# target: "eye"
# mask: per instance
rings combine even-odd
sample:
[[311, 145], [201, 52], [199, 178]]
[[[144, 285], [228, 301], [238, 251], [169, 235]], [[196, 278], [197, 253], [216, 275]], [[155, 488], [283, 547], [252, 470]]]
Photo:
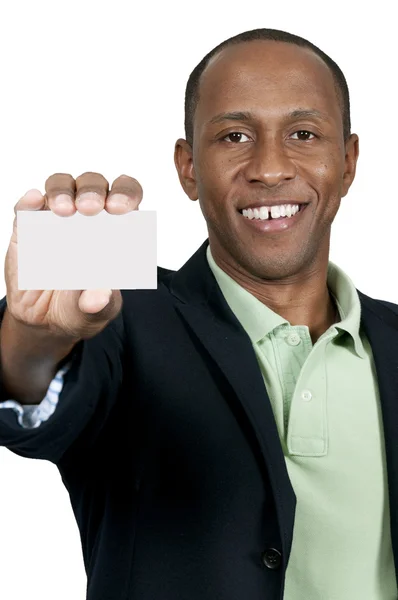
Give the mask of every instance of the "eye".
[[[300, 141], [309, 141], [315, 137], [317, 137], [313, 133], [306, 130], [300, 130], [296, 132], [291, 135], [299, 135], [299, 137], [294, 139], [298, 139]], [[308, 138], [308, 136], [313, 136], [313, 138]]]
[[[228, 143], [240, 143], [240, 142], [249, 140], [250, 142], [250, 138], [246, 135], [240, 132], [232, 132], [223, 138], [222, 139], [228, 142], [227, 138], [231, 138]], [[247, 138], [247, 140], [242, 140], [242, 136]]]

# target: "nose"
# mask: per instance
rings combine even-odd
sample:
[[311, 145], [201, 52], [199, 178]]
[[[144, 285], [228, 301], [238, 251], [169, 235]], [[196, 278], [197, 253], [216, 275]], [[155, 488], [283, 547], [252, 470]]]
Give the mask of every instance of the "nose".
[[270, 188], [276, 186], [282, 181], [292, 179], [296, 176], [297, 169], [292, 159], [287, 154], [282, 140], [273, 137], [262, 140], [258, 140], [254, 145], [253, 152], [251, 159], [246, 166], [245, 173], [247, 181], [252, 182], [260, 181]]

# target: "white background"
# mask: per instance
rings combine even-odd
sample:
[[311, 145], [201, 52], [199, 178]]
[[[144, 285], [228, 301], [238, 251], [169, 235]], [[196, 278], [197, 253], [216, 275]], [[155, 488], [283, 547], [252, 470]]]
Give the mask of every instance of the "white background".
[[[145, 191], [141, 209], [158, 211], [158, 265], [174, 269], [180, 268], [208, 236], [198, 202], [191, 202], [180, 187], [173, 161], [174, 140], [184, 136], [183, 112], [185, 85], [191, 71], [207, 52], [226, 38], [246, 30], [269, 26], [306, 37], [331, 56], [341, 67], [347, 79], [351, 96], [352, 131], [359, 135], [361, 150], [356, 179], [348, 195], [344, 198], [332, 229], [330, 258], [350, 276], [358, 289], [371, 296], [398, 303], [398, 287], [396, 273], [398, 203], [397, 188], [396, 37], [393, 1], [325, 3], [287, 0], [273, 3], [262, 0], [196, 2], [72, 1], [14, 0], [3, 5], [0, 18], [0, 158], [2, 187], [0, 206], [0, 256], [5, 257], [12, 229], [14, 203], [31, 187], [44, 191], [44, 182], [53, 172], [69, 172], [75, 177], [88, 170], [102, 173], [110, 183], [123, 172], [139, 179]], [[84, 600], [86, 583], [78, 531], [66, 491], [55, 466], [49, 463], [21, 458], [0, 447], [0, 598], [6, 600]], [[0, 283], [0, 298], [6, 294], [4, 276]]]

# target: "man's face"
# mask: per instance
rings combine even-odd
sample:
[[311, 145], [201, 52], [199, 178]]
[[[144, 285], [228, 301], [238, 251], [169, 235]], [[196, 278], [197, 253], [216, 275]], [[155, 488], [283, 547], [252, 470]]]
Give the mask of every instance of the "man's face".
[[[201, 78], [199, 100], [194, 120], [194, 133], [192, 153], [187, 143], [176, 162], [182, 185], [191, 199], [198, 199], [208, 227], [210, 244], [214, 257], [230, 270], [261, 279], [280, 279], [304, 273], [305, 266], [311, 270], [319, 260], [327, 260], [331, 225], [339, 208], [341, 198], [346, 195], [355, 175], [355, 167], [358, 154], [358, 138], [353, 134], [346, 145], [343, 136], [342, 112], [331, 72], [321, 59], [309, 50], [291, 44], [268, 41], [257, 41], [228, 47], [213, 58]], [[286, 199], [286, 203], [304, 202], [309, 203], [294, 226], [281, 232], [263, 232], [252, 225], [239, 211], [242, 207], [265, 202], [271, 205]], [[236, 112], [249, 114], [249, 118], [227, 118], [212, 122], [217, 115]], [[321, 116], [291, 116], [292, 111], [318, 111]]]

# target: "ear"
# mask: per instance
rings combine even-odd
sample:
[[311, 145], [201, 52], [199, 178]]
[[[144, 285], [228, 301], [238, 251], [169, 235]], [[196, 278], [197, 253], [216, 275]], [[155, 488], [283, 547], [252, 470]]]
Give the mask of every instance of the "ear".
[[348, 140], [345, 145], [345, 171], [343, 176], [342, 189], [342, 198], [346, 195], [355, 177], [356, 169], [357, 162], [359, 154], [359, 137], [355, 134], [351, 134]]
[[185, 192], [192, 201], [198, 200], [198, 195], [195, 174], [193, 163], [193, 153], [191, 145], [185, 140], [180, 138], [177, 141], [175, 145], [174, 160], [180, 182]]

